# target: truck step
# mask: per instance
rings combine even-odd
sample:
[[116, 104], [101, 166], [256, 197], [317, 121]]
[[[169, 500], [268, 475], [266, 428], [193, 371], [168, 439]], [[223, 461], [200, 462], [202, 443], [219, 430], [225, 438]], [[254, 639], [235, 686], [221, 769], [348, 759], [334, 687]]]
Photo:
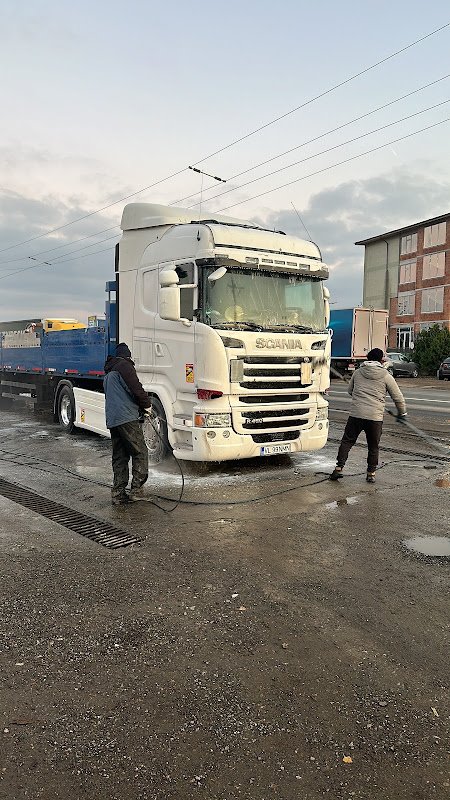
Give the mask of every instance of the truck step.
[[178, 429], [192, 428], [192, 417], [187, 417], [183, 414], [173, 414], [173, 421], [171, 427]]

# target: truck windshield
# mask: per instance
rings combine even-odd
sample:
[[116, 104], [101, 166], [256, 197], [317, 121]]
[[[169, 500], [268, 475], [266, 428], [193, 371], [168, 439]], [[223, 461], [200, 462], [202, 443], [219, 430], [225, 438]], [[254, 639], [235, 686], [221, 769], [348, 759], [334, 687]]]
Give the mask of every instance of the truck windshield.
[[324, 304], [321, 281], [308, 276], [266, 272], [235, 268], [229, 269], [225, 275], [214, 282], [208, 282], [207, 277], [214, 271], [214, 267], [203, 269], [202, 296], [202, 312], [203, 322], [213, 327], [234, 329], [245, 328], [264, 330], [300, 330], [313, 332], [324, 331], [326, 327]]

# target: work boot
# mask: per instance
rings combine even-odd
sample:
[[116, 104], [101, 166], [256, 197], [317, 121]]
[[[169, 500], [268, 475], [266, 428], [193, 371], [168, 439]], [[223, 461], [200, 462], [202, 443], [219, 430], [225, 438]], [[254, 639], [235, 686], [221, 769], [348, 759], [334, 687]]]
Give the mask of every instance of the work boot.
[[367, 482], [372, 484], [375, 483], [375, 473], [371, 472], [367, 472], [366, 479]]
[[144, 490], [142, 486], [139, 488], [135, 489], [131, 488], [130, 493], [128, 496], [128, 501], [131, 502], [135, 502], [143, 500], [145, 500]]
[[129, 498], [128, 494], [124, 491], [122, 492], [114, 494], [112, 494], [112, 500], [111, 500], [113, 505], [124, 505], [128, 503], [129, 502]]
[[331, 474], [330, 473], [329, 479], [333, 481], [335, 481], [343, 477], [342, 467], [336, 466]]

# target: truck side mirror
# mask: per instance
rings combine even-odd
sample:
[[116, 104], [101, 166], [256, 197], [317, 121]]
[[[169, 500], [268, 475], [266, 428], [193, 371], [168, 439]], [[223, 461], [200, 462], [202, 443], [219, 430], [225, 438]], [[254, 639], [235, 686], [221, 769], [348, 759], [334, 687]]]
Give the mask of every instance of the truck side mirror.
[[177, 273], [174, 269], [166, 269], [161, 271], [160, 276], [160, 287], [167, 287], [175, 285], [178, 285], [179, 281], [179, 277]]
[[160, 276], [159, 301], [159, 314], [162, 319], [173, 321], [181, 321], [185, 326], [190, 326], [191, 322], [185, 318], [181, 318], [180, 303], [180, 298], [179, 277], [177, 273], [174, 269], [161, 270]]
[[208, 282], [213, 283], [214, 283], [221, 278], [227, 273], [227, 268], [223, 266], [221, 266], [208, 276]]
[[179, 279], [178, 275], [174, 269], [165, 269], [160, 272], [159, 280], [160, 284], [159, 293], [159, 314], [162, 319], [176, 321], [180, 321], [180, 300]]
[[330, 302], [329, 304], [330, 293], [327, 287], [323, 286], [324, 307], [325, 309], [325, 320], [326, 326], [327, 328], [330, 322]]

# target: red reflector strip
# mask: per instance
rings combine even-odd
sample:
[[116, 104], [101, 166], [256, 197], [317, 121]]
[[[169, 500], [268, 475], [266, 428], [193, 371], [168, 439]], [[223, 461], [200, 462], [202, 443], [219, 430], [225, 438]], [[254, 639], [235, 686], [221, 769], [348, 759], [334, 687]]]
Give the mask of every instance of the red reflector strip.
[[67, 374], [78, 374], [78, 370], [72, 369], [66, 369], [63, 371]]
[[209, 389], [197, 389], [197, 396], [199, 400], [206, 400], [215, 399], [219, 398], [223, 396], [223, 392]]
[[90, 370], [89, 372], [88, 370], [88, 375], [90, 375], [101, 376], [105, 374], [104, 371], [102, 371]]
[[40, 367], [33, 367], [32, 370], [34, 372], [40, 372], [42, 371]]

